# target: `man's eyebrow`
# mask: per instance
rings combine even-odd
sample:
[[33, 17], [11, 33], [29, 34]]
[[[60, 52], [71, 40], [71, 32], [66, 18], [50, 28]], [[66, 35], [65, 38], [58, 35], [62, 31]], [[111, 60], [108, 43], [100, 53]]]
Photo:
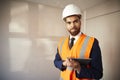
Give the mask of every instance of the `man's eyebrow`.
[[72, 22], [69, 21], [67, 21], [65, 22], [70, 24]]

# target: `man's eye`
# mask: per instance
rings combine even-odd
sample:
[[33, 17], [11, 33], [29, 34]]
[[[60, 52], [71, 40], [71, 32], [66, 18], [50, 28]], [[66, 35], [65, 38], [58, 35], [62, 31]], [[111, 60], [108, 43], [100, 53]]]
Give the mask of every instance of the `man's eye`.
[[76, 20], [73, 22], [77, 23], [80, 21]]
[[67, 24], [71, 24], [71, 22], [67, 22]]

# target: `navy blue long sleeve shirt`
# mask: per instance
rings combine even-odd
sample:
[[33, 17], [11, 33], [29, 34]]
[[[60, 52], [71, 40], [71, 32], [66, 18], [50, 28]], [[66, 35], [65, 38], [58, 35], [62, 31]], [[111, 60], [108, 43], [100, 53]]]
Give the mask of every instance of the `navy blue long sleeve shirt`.
[[[99, 40], [95, 39], [90, 53], [90, 58], [92, 58], [90, 65], [89, 63], [90, 67], [90, 68], [85, 67], [87, 66], [81, 66], [81, 68], [80, 73], [77, 73], [76, 71], [76, 77], [79, 78], [84, 78], [97, 79], [97, 80], [101, 78], [102, 78], [103, 74], [102, 59], [101, 52], [98, 41]], [[63, 61], [60, 56], [58, 52], [58, 49], [54, 60], [54, 65], [59, 69], [62, 71], [63, 71], [67, 68], [66, 67], [62, 65]]]

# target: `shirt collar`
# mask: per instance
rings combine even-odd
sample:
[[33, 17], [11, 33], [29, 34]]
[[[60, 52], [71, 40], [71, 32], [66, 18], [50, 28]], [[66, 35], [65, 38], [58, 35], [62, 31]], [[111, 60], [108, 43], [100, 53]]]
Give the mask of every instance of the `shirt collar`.
[[74, 40], [75, 44], [76, 42], [82, 33], [83, 32], [80, 32], [75, 36], [70, 35], [70, 39], [73, 38], [75, 38], [75, 42]]

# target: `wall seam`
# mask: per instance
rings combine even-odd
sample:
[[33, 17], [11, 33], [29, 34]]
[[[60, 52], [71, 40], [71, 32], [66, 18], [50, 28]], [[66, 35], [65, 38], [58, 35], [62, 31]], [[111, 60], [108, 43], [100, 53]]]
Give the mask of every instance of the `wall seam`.
[[115, 13], [120, 12], [120, 10], [116, 10], [118, 11], [114, 11], [107, 13], [96, 16], [88, 18], [85, 20], [89, 20], [99, 17], [112, 14]]

